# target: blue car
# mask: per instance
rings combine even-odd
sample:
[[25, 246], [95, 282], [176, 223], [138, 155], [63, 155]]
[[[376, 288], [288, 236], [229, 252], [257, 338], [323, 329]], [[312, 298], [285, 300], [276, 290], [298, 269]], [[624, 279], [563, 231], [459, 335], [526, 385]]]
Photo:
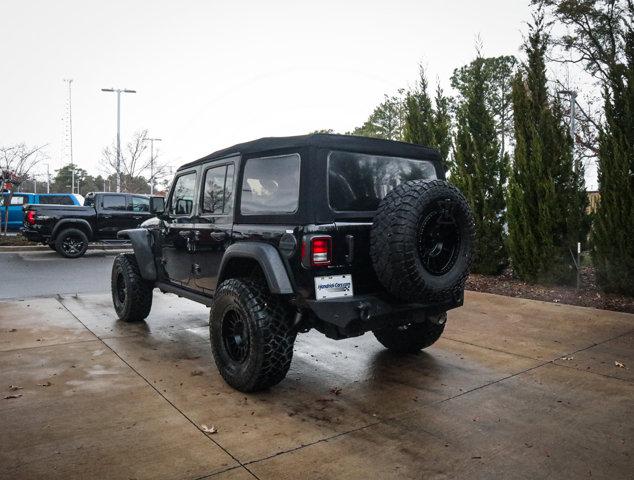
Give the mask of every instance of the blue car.
[[[9, 213], [8, 230], [17, 230], [23, 226], [23, 206], [29, 204], [76, 205], [83, 205], [83, 198], [81, 195], [68, 193], [52, 193], [48, 194], [44, 193], [36, 194], [37, 193], [14, 192], [9, 208]], [[2, 193], [2, 200], [0, 203], [0, 225], [4, 231], [6, 213], [5, 199], [9, 193]]]

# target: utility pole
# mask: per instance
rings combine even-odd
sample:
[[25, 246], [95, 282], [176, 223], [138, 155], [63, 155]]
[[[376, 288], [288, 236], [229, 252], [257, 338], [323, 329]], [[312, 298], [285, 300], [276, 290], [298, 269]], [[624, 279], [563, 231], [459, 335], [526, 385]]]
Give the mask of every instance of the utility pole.
[[150, 142], [151, 146], [150, 159], [150, 194], [154, 194], [154, 185], [155, 181], [154, 176], [154, 150], [153, 146], [155, 141], [162, 141], [162, 139], [160, 138], [147, 138], [146, 140]]
[[557, 92], [561, 95], [566, 95], [569, 97], [570, 107], [570, 111], [569, 124], [570, 134], [572, 141], [573, 165], [576, 173], [577, 170], [577, 162], [574, 161], [574, 157], [576, 141], [575, 135], [576, 133], [576, 107], [577, 103], [576, 99], [577, 95], [577, 92], [573, 90], [561, 90]]
[[50, 193], [50, 168], [48, 163], [46, 163], [47, 171], [46, 175], [47, 181], [47, 193]]
[[102, 87], [101, 91], [106, 92], [117, 92], [117, 131], [116, 144], [117, 142], [116, 151], [116, 191], [119, 192], [121, 191], [121, 158], [120, 135], [120, 101], [121, 93], [136, 93], [136, 90], [125, 89], [103, 88]]
[[[572, 154], [573, 168], [575, 173], [578, 173], [578, 166], [574, 157], [575, 151], [576, 140], [575, 136], [576, 132], [576, 110], [577, 100], [576, 102], [577, 92], [573, 90], [561, 90], [557, 92], [561, 95], [566, 95], [569, 97], [570, 107], [570, 117], [569, 122], [570, 134], [572, 141]], [[581, 242], [577, 242], [577, 247], [576, 256], [571, 252], [576, 269], [576, 285], [577, 291], [580, 287], [581, 280], [580, 275], [580, 268]]]
[[68, 84], [68, 112], [69, 144], [70, 154], [71, 176], [71, 193], [76, 193], [74, 192], [75, 184], [75, 172], [73, 156], [72, 119], [72, 85], [73, 79], [64, 79], [62, 80]]

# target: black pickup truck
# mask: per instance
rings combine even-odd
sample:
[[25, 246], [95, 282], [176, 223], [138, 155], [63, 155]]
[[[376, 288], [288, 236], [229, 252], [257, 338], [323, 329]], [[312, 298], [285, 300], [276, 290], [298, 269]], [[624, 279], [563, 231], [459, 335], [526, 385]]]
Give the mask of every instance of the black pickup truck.
[[84, 206], [42, 205], [28, 205], [24, 207], [24, 225], [21, 231], [23, 236], [31, 241], [48, 245], [63, 256], [69, 258], [79, 258], [86, 252], [89, 242], [99, 241], [116, 240], [118, 231], [137, 227], [143, 222], [151, 217], [149, 206], [150, 197], [146, 195], [119, 193], [90, 192], [86, 195]]

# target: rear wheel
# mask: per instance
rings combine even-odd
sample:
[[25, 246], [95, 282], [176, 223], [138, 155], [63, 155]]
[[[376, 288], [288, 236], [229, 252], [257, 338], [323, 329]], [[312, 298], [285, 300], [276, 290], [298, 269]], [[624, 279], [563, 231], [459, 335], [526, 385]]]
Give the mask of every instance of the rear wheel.
[[111, 277], [111, 291], [115, 310], [119, 319], [126, 322], [143, 321], [149, 314], [151, 309], [153, 296], [153, 285], [145, 280], [141, 277], [136, 257], [132, 254], [119, 254], [114, 259]]
[[429, 318], [425, 321], [421, 323], [413, 323], [402, 326], [393, 326], [372, 331], [379, 342], [389, 350], [399, 353], [415, 353], [434, 344], [440, 337], [443, 333], [446, 321], [446, 313], [445, 313], [434, 318], [434, 322]]
[[296, 334], [290, 329], [290, 311], [280, 299], [269, 293], [265, 286], [251, 281], [236, 279], [229, 279], [221, 284], [216, 292], [210, 314], [210, 335], [211, 347], [217, 368], [226, 382], [234, 388], [243, 392], [251, 392], [268, 388], [282, 381], [290, 368]]
[[77, 258], [84, 255], [88, 247], [88, 239], [86, 234], [81, 230], [74, 228], [68, 228], [58, 234], [55, 240], [55, 250], [61, 255], [67, 258]]

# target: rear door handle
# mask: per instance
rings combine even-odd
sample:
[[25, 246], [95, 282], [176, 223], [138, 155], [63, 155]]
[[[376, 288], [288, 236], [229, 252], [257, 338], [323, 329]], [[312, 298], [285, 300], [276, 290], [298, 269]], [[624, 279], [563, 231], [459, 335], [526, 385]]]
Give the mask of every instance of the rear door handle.
[[180, 230], [178, 233], [179, 236], [184, 237], [189, 237], [191, 232], [192, 231], [186, 230]]
[[112, 218], [112, 215], [102, 215], [102, 218], [108, 219]]
[[214, 232], [210, 233], [210, 238], [217, 241], [224, 240], [226, 237], [226, 233], [224, 232]]

